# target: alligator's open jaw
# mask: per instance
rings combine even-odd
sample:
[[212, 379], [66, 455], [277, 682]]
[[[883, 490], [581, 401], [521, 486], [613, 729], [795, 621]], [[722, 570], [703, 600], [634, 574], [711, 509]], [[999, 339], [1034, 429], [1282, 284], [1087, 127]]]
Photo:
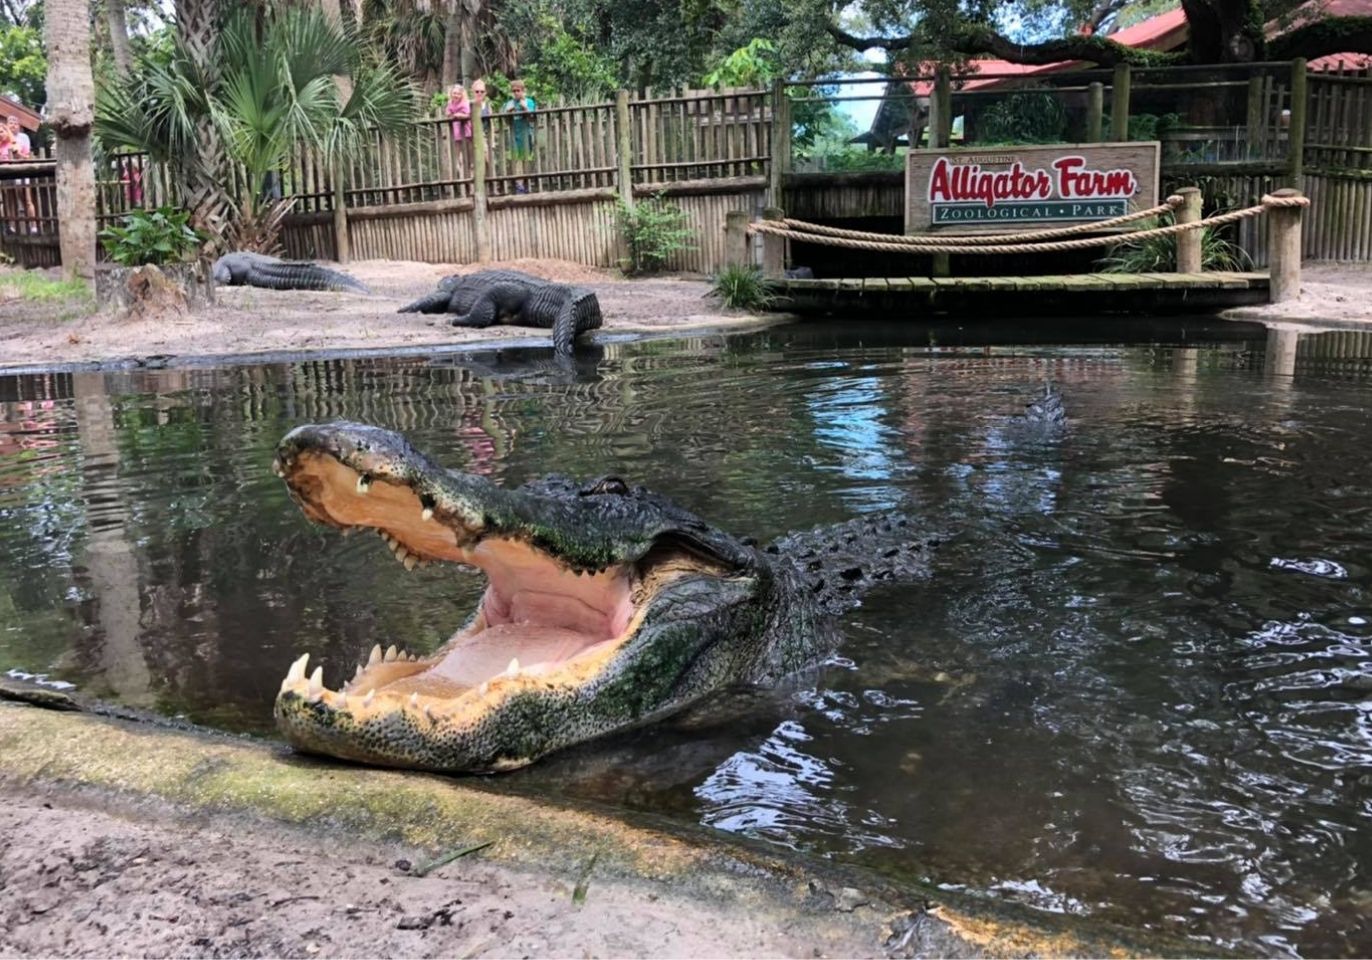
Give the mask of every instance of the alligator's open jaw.
[[[282, 695], [292, 691], [309, 701], [348, 711], [356, 717], [374, 711], [403, 710], [450, 715], [477, 710], [483, 699], [500, 691], [492, 688], [561, 681], [573, 684], [591, 673], [633, 633], [638, 597], [647, 590], [638, 568], [621, 563], [597, 572], [576, 572], [561, 564], [552, 554], [518, 540], [475, 532], [452, 517], [436, 517], [433, 508], [406, 483], [365, 475], [328, 454], [305, 452], [289, 463], [287, 479], [304, 511], [315, 520], [350, 531], [363, 527], [375, 528], [407, 570], [439, 560], [480, 567], [490, 580], [475, 618], [432, 657], [420, 658], [376, 645], [366, 665], [337, 692], [324, 688], [321, 668], [306, 678], [307, 655], [293, 664], [282, 686]], [[672, 564], [657, 572], [647, 571], [644, 579], [657, 580]]]

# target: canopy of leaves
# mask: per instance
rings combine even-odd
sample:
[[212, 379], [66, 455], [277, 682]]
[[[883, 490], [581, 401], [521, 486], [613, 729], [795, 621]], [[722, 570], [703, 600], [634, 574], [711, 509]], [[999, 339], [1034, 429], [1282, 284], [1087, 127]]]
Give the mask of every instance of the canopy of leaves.
[[0, 27], [0, 92], [12, 94], [27, 106], [34, 108], [41, 107], [46, 101], [46, 83], [47, 63], [39, 30], [28, 26]]
[[[264, 16], [250, 8], [233, 13], [222, 26], [211, 68], [203, 68], [179, 45], [165, 64], [143, 58], [129, 81], [104, 86], [97, 94], [96, 131], [105, 147], [146, 151], [156, 160], [175, 166], [198, 154], [193, 148], [198, 122], [207, 116], [219, 129], [231, 160], [245, 167], [250, 183], [260, 183], [263, 175], [281, 165], [294, 144], [307, 143], [321, 149], [329, 159], [351, 155], [371, 129], [393, 138], [408, 136], [418, 111], [414, 91], [389, 63], [367, 61], [356, 38], [330, 24], [318, 9], [289, 7]], [[351, 95], [343, 101], [335, 76], [351, 77]]]

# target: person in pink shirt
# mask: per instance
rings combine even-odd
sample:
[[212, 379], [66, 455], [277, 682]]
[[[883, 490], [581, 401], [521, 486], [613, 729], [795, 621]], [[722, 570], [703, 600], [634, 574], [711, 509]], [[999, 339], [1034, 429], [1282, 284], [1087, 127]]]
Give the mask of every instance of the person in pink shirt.
[[445, 110], [446, 115], [452, 120], [451, 124], [459, 177], [465, 175], [466, 159], [469, 149], [468, 144], [472, 137], [472, 105], [462, 84], [453, 84], [449, 91], [449, 98]]

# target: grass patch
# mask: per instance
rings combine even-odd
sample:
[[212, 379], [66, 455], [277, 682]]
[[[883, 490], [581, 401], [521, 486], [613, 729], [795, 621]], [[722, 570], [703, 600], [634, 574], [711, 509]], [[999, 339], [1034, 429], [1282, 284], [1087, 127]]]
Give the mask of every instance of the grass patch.
[[74, 299], [88, 301], [93, 301], [93, 296], [89, 284], [75, 280], [53, 280], [35, 271], [18, 271], [9, 273], [0, 274], [0, 287], [9, 287], [17, 290], [21, 299], [38, 302], [48, 302]]
[[775, 298], [769, 293], [767, 285], [760, 270], [752, 266], [729, 265], [713, 278], [712, 293], [721, 300], [726, 307], [757, 312], [769, 310], [773, 305]]

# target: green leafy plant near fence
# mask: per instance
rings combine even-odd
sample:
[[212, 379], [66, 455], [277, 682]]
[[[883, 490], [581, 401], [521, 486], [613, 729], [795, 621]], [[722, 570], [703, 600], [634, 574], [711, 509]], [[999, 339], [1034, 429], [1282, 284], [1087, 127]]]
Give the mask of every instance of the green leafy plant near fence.
[[712, 281], [712, 292], [726, 307], [759, 312], [771, 309], [775, 298], [770, 294], [761, 270], [754, 266], [734, 265], [726, 266]]
[[124, 217], [122, 224], [109, 226], [100, 233], [100, 239], [111, 260], [123, 266], [158, 265], [181, 262], [192, 258], [204, 239], [189, 225], [190, 213], [173, 207], [162, 207], [152, 210], [137, 210]]
[[686, 225], [686, 215], [680, 208], [666, 199], [661, 193], [630, 206], [618, 199], [618, 217], [619, 227], [629, 255], [621, 261], [621, 268], [626, 275], [640, 275], [659, 271], [674, 253], [691, 249], [692, 232]]
[[1027, 90], [1009, 94], [984, 110], [975, 120], [978, 144], [1018, 144], [1057, 143], [1063, 140], [1068, 120], [1067, 111], [1061, 99], [1052, 92]]
[[[1112, 248], [1109, 254], [1099, 260], [1098, 265], [1104, 273], [1173, 272], [1176, 268], [1176, 236], [1152, 236], [1131, 242], [1127, 240]], [[1244, 249], [1214, 229], [1201, 228], [1201, 261], [1203, 270], [1234, 272], [1252, 269], [1252, 260]]]

